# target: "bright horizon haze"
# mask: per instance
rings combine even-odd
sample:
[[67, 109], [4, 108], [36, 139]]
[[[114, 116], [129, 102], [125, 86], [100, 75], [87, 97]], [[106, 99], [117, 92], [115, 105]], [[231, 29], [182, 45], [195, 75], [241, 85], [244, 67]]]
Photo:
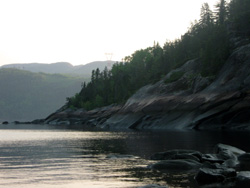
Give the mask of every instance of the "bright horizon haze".
[[0, 0], [0, 66], [5, 64], [24, 63], [45, 63], [68, 62], [74, 65], [86, 64], [95, 61], [106, 61], [105, 53], [113, 53], [112, 60], [119, 61], [126, 56], [131, 55], [134, 51], [152, 46], [155, 41], [162, 45], [167, 41], [172, 41], [182, 36], [188, 29], [192, 22], [200, 17], [200, 11], [202, 4], [208, 2], [212, 11], [218, 0], [193, 0], [189, 1], [179, 0], [78, 0]]

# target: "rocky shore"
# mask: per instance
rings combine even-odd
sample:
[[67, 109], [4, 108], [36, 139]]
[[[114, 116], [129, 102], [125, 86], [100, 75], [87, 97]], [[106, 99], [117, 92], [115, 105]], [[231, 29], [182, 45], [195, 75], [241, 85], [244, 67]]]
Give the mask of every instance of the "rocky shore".
[[250, 154], [238, 148], [232, 146], [221, 144], [215, 145], [214, 154], [203, 154], [198, 151], [188, 150], [173, 150], [155, 154], [150, 158], [153, 160], [160, 160], [160, 161], [148, 167], [152, 169], [159, 170], [165, 172], [181, 172], [186, 171], [195, 173], [195, 179], [200, 186], [209, 187], [240, 187], [242, 188], [249, 187], [250, 183]]
[[[214, 148], [214, 153], [204, 154], [198, 151], [192, 150], [186, 150], [180, 149], [170, 150], [153, 154], [150, 158], [150, 162], [151, 164], [146, 167], [159, 175], [169, 174], [169, 176], [174, 175], [182, 176], [184, 181], [189, 181], [185, 179], [189, 176], [193, 176], [194, 184], [191, 186], [204, 188], [217, 187], [226, 188], [230, 187], [235, 188], [248, 188], [250, 184], [250, 154], [240, 149], [233, 146], [223, 144], [219, 143]], [[137, 157], [129, 155], [110, 155], [106, 157], [109, 159], [119, 159], [132, 158], [136, 161]], [[166, 188], [169, 186], [155, 184], [151, 184], [138, 188]]]
[[[220, 71], [216, 78], [210, 77], [202, 77], [200, 74], [200, 59], [195, 59], [189, 61], [181, 67], [170, 72], [160, 81], [154, 84], [145, 86], [139, 90], [123, 105], [113, 105], [100, 108], [89, 111], [82, 109], [71, 109], [64, 106], [56, 112], [45, 119], [40, 120], [36, 120], [30, 123], [61, 124], [75, 124], [88, 125], [105, 128], [129, 129], [186, 129], [209, 130], [250, 130], [250, 119], [249, 117], [250, 111], [250, 44], [236, 48]], [[178, 74], [182, 76], [177, 79], [173, 80], [172, 76]]]
[[190, 150], [172, 150], [155, 154], [151, 156], [151, 160], [157, 160], [158, 162], [148, 166], [148, 168], [159, 171], [167, 173], [182, 173], [186, 172], [194, 174], [194, 178], [200, 187], [230, 187], [245, 188], [249, 187], [250, 183], [250, 154], [238, 148], [232, 146], [221, 144], [217, 144], [214, 149], [214, 153], [210, 154], [203, 154], [198, 151]]

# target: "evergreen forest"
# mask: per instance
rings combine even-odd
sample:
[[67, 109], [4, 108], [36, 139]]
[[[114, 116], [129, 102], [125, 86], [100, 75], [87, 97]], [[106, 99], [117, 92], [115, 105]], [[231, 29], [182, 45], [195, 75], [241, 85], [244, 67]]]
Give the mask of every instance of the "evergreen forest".
[[106, 106], [112, 104], [118, 104], [123, 103], [140, 88], [145, 85], [154, 83], [162, 79], [168, 72], [181, 66], [190, 59], [199, 59], [201, 70], [200, 75], [204, 77], [209, 77], [214, 78], [229, 56], [233, 49], [248, 42], [250, 38], [250, 0], [232, 0], [228, 2], [224, 0], [220, 0], [215, 6], [214, 11], [209, 7], [208, 3], [204, 3], [201, 8], [199, 20], [195, 20], [190, 26], [185, 34], [180, 38], [173, 41], [168, 41], [161, 47], [156, 41], [152, 47], [135, 51], [132, 55], [125, 57], [122, 62], [115, 63], [110, 71], [106, 67], [102, 72], [98, 68], [92, 71], [91, 81], [88, 83], [83, 82], [81, 91], [71, 98], [67, 98], [67, 106], [73, 108], [82, 108], [89, 110], [99, 107]]

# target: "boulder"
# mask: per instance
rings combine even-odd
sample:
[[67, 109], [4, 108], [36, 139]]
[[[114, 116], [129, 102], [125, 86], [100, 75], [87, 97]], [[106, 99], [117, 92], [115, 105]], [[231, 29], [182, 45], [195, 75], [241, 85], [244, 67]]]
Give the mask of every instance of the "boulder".
[[207, 161], [203, 161], [202, 164], [202, 168], [205, 168], [216, 169], [220, 168], [221, 165], [217, 163], [212, 163]]
[[206, 154], [202, 156], [202, 161], [206, 161], [212, 163], [217, 163], [222, 164], [226, 167], [235, 167], [238, 165], [238, 161], [237, 156], [238, 156], [245, 153], [246, 152], [238, 148], [231, 146], [223, 144], [217, 144], [215, 147], [214, 152], [215, 150], [215, 154]]
[[236, 170], [250, 170], [250, 153], [246, 153], [246, 152], [238, 148], [231, 146], [223, 144], [217, 144], [214, 150], [216, 154], [206, 154], [202, 156], [202, 167], [196, 175], [195, 178], [199, 185], [205, 185], [205, 187], [249, 187], [250, 183], [250, 171], [246, 172], [239, 172], [237, 174]]
[[9, 124], [9, 122], [8, 121], [4, 121], [4, 122], [1, 123], [5, 125]]
[[217, 163], [221, 164], [225, 162], [225, 160], [221, 159], [219, 155], [215, 154], [204, 154], [202, 157], [202, 161], [205, 162], [206, 161], [212, 163]]
[[239, 164], [238, 160], [236, 159], [229, 159], [225, 161], [222, 165], [229, 168], [236, 168]]
[[166, 172], [173, 171], [181, 172], [186, 171], [194, 171], [198, 170], [201, 166], [201, 163], [198, 162], [193, 160], [187, 159], [178, 159], [176, 160], [167, 160], [161, 161], [157, 163], [148, 166], [148, 167], [155, 170], [158, 170]]
[[214, 151], [215, 149], [215, 153], [220, 154], [220, 156], [224, 158], [225, 159], [229, 159], [234, 157], [235, 156], [236, 156], [246, 153], [246, 152], [236, 147], [234, 147], [229, 145], [221, 144], [222, 143], [216, 145]]
[[192, 154], [188, 154], [184, 153], [185, 154], [178, 154], [174, 155], [172, 159], [188, 159], [193, 160], [199, 162], [201, 162], [200, 158], [199, 158], [196, 156]]
[[231, 178], [236, 177], [236, 171], [234, 169], [230, 168], [210, 169], [212, 168], [201, 168], [195, 177], [196, 180], [200, 185], [209, 184], [215, 183], [222, 182], [228, 178]]
[[214, 150], [218, 159], [223, 160], [225, 161], [222, 163], [225, 167], [234, 168], [239, 164], [237, 157], [237, 156], [241, 155], [245, 153], [246, 152], [236, 147], [228, 145], [222, 144], [220, 143], [215, 146]]

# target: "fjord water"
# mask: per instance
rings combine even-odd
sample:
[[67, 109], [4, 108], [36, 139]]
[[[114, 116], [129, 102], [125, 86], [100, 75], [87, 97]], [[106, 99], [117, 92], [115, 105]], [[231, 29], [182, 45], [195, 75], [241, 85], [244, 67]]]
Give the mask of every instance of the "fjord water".
[[[153, 153], [172, 149], [191, 149], [198, 150], [204, 153], [211, 153], [214, 147], [217, 143], [221, 143], [233, 145], [249, 152], [248, 143], [250, 143], [250, 133], [246, 132], [220, 132], [170, 131], [166, 132], [134, 131], [109, 131], [89, 129], [79, 129], [74, 127], [39, 125], [9, 125], [0, 125], [0, 187], [25, 188], [41, 187], [66, 188], [90, 187], [91, 188], [128, 188], [137, 187], [149, 184], [167, 185], [170, 187], [198, 187], [193, 179], [193, 174], [164, 174], [147, 169], [147, 165], [154, 163], [148, 159]], [[138, 157], [125, 156], [120, 158], [108, 157], [111, 155], [133, 155]]]

